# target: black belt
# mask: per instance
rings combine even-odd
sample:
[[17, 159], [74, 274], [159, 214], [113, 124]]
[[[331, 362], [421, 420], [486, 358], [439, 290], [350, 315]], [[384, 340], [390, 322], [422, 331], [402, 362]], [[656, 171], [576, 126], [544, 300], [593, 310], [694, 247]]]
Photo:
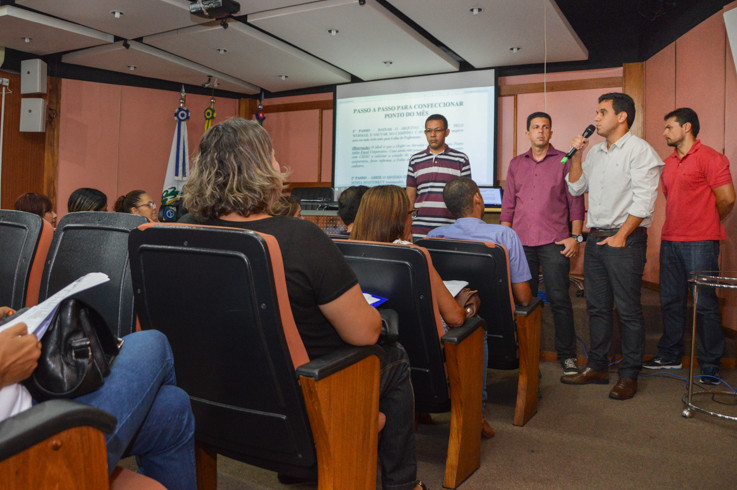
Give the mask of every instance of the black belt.
[[[589, 234], [594, 236], [598, 238], [603, 237], [609, 237], [614, 235], [622, 228], [591, 228]], [[646, 234], [646, 227], [637, 227], [631, 234], [631, 236], [641, 234]]]

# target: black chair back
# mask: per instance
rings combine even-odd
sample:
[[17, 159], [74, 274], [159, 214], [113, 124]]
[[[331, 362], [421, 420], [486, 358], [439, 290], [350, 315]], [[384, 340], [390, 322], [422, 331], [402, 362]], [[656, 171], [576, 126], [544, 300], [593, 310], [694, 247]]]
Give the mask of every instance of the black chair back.
[[295, 370], [283, 329], [269, 249], [265, 240], [274, 238], [246, 230], [176, 225], [145, 226], [131, 233], [129, 246], [137, 312], [143, 329], [158, 329], [166, 334], [173, 349], [178, 383], [190, 396], [196, 420], [196, 439], [217, 449], [217, 453], [245, 462], [291, 475], [314, 475], [317, 465], [314, 444]]
[[436, 316], [437, 311], [434, 307], [427, 258], [424, 251], [415, 246], [345, 240], [334, 240], [335, 244], [341, 251], [356, 274], [363, 291], [386, 298], [387, 302], [382, 307], [395, 310], [399, 316], [399, 340], [406, 350], [410, 359], [412, 382], [414, 388], [416, 409], [425, 412], [442, 412], [450, 410], [448, 387]]
[[[31, 276], [32, 267], [34, 263], [44, 227], [44, 221], [40, 216], [22, 211], [8, 210], [0, 210], [0, 306], [8, 306], [16, 310], [25, 307]], [[31, 293], [37, 298], [38, 290]]]
[[426, 248], [430, 253], [434, 267], [445, 281], [454, 279], [468, 281], [470, 288], [478, 290], [481, 301], [481, 307], [478, 314], [487, 321], [487, 338], [489, 355], [488, 367], [494, 369], [517, 369], [519, 365], [514, 305], [512, 297], [507, 250], [502, 245], [485, 242], [430, 238], [416, 241], [416, 245]]
[[114, 335], [121, 337], [134, 331], [136, 325], [128, 255], [128, 236], [131, 230], [148, 221], [145, 217], [126, 213], [100, 212], [76, 212], [65, 215], [59, 222], [48, 254], [41, 284], [40, 300], [45, 299], [80, 277], [91, 272], [102, 272], [110, 276], [110, 281], [73, 296], [90, 305], [102, 315]]

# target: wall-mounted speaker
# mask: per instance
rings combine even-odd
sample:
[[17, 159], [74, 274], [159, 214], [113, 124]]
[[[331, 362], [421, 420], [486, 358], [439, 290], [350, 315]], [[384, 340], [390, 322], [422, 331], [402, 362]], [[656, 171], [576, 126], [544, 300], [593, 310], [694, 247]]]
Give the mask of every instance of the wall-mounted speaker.
[[21, 60], [21, 94], [45, 94], [47, 91], [47, 64], [39, 59]]
[[21, 101], [20, 128], [20, 132], [45, 132], [46, 114], [46, 107], [45, 100], [41, 98], [23, 98]]

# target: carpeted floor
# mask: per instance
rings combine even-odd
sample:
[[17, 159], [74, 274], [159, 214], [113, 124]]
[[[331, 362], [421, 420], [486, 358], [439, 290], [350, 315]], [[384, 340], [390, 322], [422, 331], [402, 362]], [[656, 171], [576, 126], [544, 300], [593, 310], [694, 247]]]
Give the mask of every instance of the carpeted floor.
[[[543, 363], [539, 412], [525, 427], [512, 426], [516, 385], [515, 372], [490, 372], [488, 384], [491, 400], [487, 407], [487, 417], [496, 430], [496, 437], [482, 443], [482, 466], [459, 488], [467, 490], [495, 488], [506, 489], [597, 488], [687, 488], [714, 489], [733, 488], [737, 483], [737, 467], [734, 463], [737, 449], [737, 423], [699, 414], [689, 419], [683, 418], [681, 397], [685, 392], [685, 381], [672, 377], [640, 377], [638, 394], [630, 401], [617, 401], [607, 398], [611, 385], [571, 386], [559, 383], [560, 369], [556, 363]], [[418, 475], [432, 489], [441, 489], [448, 432], [449, 414], [434, 415], [435, 425], [421, 425], [417, 433]], [[303, 485], [288, 487], [279, 484], [275, 473], [219, 457], [219, 490], [244, 489], [315, 488]], [[727, 405], [716, 403], [709, 397], [700, 397], [697, 403], [701, 406], [737, 416], [737, 406], [725, 397], [720, 397]], [[737, 371], [728, 371], [723, 374], [729, 384], [737, 385]], [[688, 369], [672, 372], [683, 377], [688, 376]]]
[[[486, 410], [487, 418], [496, 430], [496, 437], [482, 442], [481, 466], [460, 488], [464, 490], [485, 489], [603, 489], [682, 488], [721, 489], [737, 487], [737, 423], [697, 413], [690, 420], [682, 417], [682, 397], [686, 392], [686, 378], [689, 370], [672, 371], [673, 375], [640, 376], [639, 391], [633, 400], [617, 401], [608, 398], [608, 393], [617, 377], [614, 369], [610, 385], [571, 386], [560, 384], [561, 369], [557, 363], [542, 362], [541, 395], [538, 412], [525, 427], [514, 427], [512, 423], [516, 393], [516, 372], [489, 371], [488, 387], [490, 400]], [[433, 415], [435, 424], [420, 426], [417, 433], [418, 476], [432, 489], [442, 488], [449, 424], [449, 414]], [[306, 489], [317, 487], [304, 485], [286, 486], [279, 483], [275, 473], [248, 465], [220, 456], [218, 462], [218, 489], [223, 490], [248, 489]], [[656, 354], [656, 344], [661, 333], [658, 292], [643, 289], [643, 304], [647, 332], [646, 357]], [[737, 398], [724, 396], [700, 396], [694, 400], [698, 406], [737, 417]], [[588, 344], [589, 337], [584, 299], [576, 296], [571, 288], [577, 333]], [[543, 312], [542, 351], [554, 352], [552, 316], [547, 306]], [[725, 381], [737, 388], [737, 370], [722, 371]], [[734, 341], [728, 338], [725, 356], [734, 358]], [[618, 354], [618, 336], [615, 332], [612, 354]], [[129, 458], [122, 464], [135, 469], [135, 462]], [[703, 386], [695, 382], [695, 392], [703, 392]], [[579, 356], [583, 358], [583, 346], [579, 343]]]

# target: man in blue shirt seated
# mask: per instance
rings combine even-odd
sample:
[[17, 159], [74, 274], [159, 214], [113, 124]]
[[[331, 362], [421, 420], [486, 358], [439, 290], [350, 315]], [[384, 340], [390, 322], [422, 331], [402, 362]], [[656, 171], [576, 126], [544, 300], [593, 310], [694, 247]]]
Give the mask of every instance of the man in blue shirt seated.
[[427, 236], [431, 238], [442, 238], [474, 240], [497, 243], [506, 247], [508, 253], [510, 266], [510, 279], [515, 302], [523, 306], [528, 305], [532, 297], [529, 282], [531, 275], [520, 239], [514, 230], [506, 226], [490, 224], [483, 221], [484, 207], [483, 199], [477, 185], [472, 179], [465, 177], [457, 177], [447, 183], [443, 191], [443, 199], [448, 209], [457, 219], [454, 224], [439, 227], [430, 231]]

